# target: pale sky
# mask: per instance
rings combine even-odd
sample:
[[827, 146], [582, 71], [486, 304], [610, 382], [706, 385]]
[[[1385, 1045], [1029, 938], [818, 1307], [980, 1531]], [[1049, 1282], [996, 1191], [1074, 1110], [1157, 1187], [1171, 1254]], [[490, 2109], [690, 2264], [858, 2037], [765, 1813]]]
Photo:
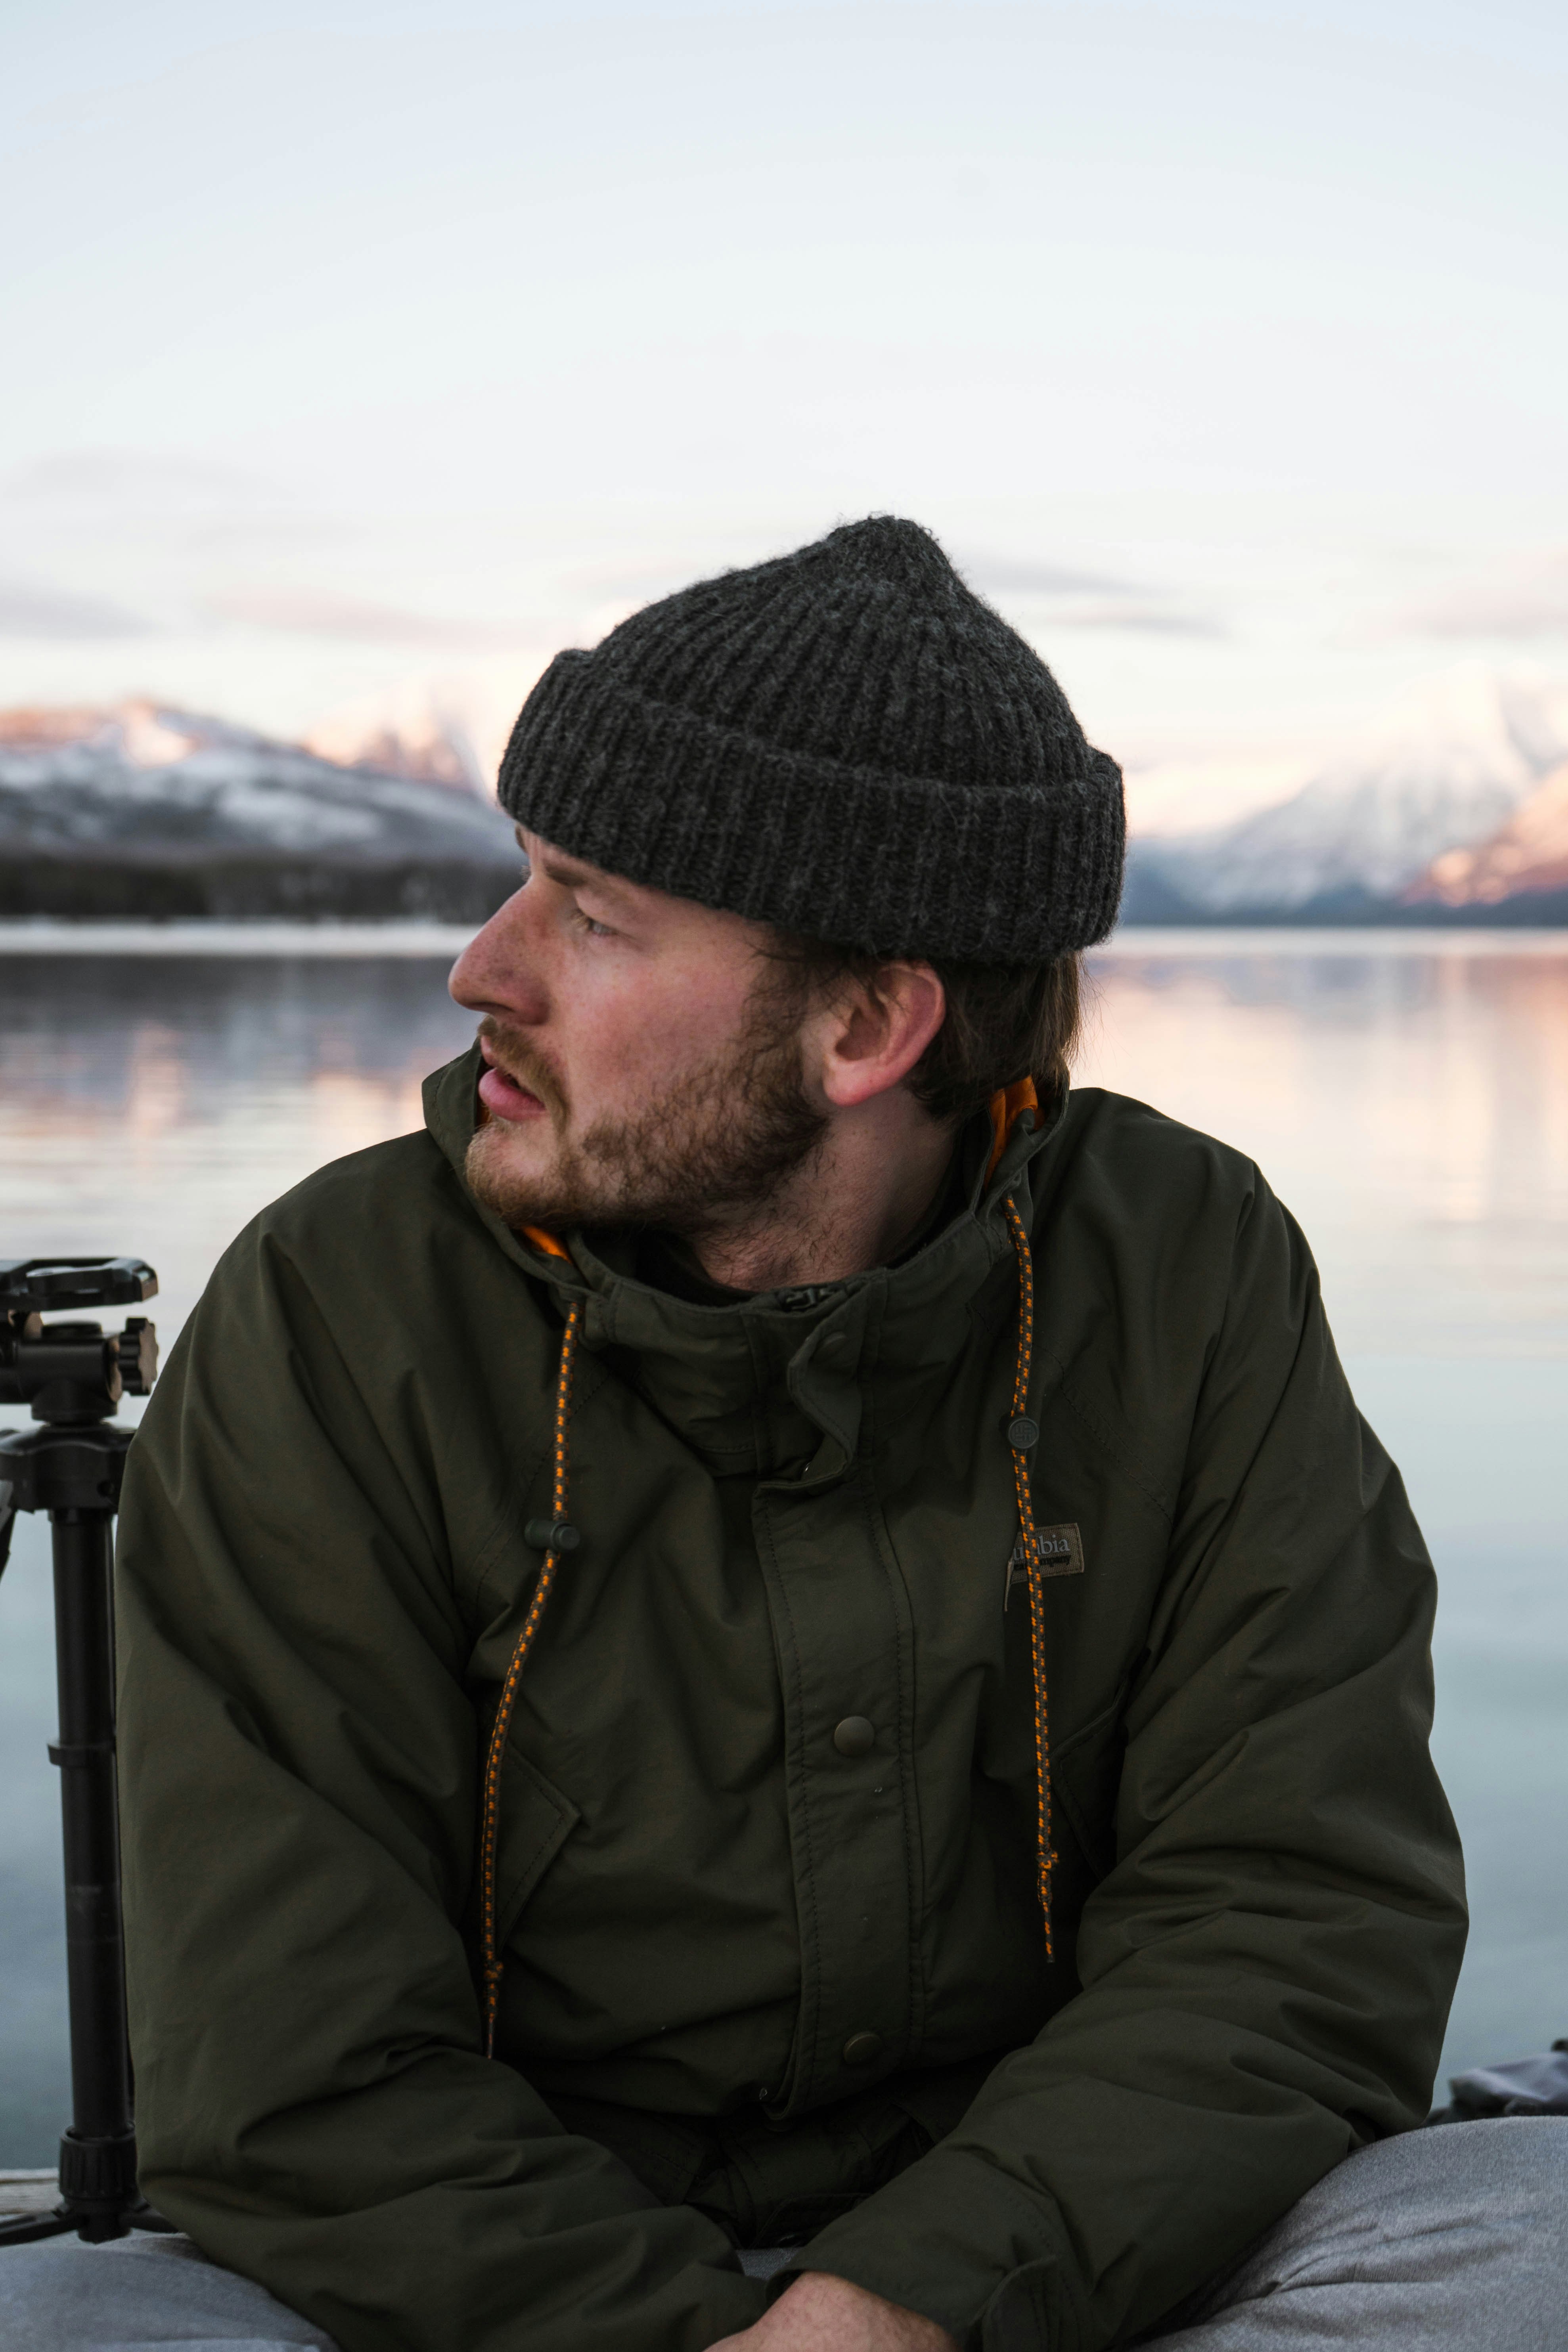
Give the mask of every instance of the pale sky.
[[0, 22], [0, 704], [154, 694], [291, 733], [360, 698], [438, 690], [491, 739], [552, 649], [593, 638], [647, 594], [879, 509], [922, 520], [1057, 669], [1095, 739], [1139, 770], [1267, 789], [1424, 676], [1464, 660], [1568, 671], [1568, 22], [1562, 0], [1088, 0], [1088, 5], [796, 5], [274, 0], [258, 11], [212, 0], [9, 0]]

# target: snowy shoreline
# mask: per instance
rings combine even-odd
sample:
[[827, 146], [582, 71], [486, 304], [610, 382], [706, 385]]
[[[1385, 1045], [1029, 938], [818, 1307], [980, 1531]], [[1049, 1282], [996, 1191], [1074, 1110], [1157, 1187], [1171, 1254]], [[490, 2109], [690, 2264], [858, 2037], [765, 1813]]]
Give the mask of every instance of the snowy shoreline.
[[0, 921], [0, 956], [135, 955], [155, 958], [421, 958], [450, 961], [461, 951], [480, 926], [414, 919], [319, 920], [193, 919], [163, 922], [101, 921], [39, 918]]
[[[0, 921], [0, 957], [126, 955], [159, 958], [456, 959], [479, 926], [417, 920], [318, 921], [193, 919], [164, 922], [97, 921], [39, 918]], [[1446, 925], [1378, 927], [1124, 925], [1090, 957], [1183, 959], [1271, 955], [1330, 957], [1568, 957], [1568, 929]]]

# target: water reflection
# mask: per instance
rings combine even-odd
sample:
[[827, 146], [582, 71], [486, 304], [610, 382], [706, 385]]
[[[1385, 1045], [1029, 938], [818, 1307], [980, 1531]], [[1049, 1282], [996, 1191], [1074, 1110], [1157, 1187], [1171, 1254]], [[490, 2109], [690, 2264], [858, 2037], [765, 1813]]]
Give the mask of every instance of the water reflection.
[[1095, 998], [1079, 1078], [1118, 1087], [1249, 1151], [1303, 1223], [1323, 1271], [1325, 1292], [1342, 1348], [1552, 1355], [1568, 1354], [1568, 953], [1522, 956], [1267, 953], [1170, 958], [1122, 952], [1097, 959]]
[[0, 1255], [132, 1248], [157, 1265], [163, 1283], [157, 1319], [166, 1343], [193, 1304], [222, 1247], [259, 1208], [325, 1161], [420, 1125], [420, 1080], [472, 1037], [474, 1020], [446, 997], [444, 965], [400, 959], [323, 962], [268, 958], [172, 961], [9, 958], [0, 968]]

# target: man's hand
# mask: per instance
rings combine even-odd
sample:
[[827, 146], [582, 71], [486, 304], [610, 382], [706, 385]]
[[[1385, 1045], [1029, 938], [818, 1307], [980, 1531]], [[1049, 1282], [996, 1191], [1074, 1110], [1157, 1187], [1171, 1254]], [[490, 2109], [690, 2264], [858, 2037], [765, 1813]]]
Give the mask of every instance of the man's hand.
[[750, 2328], [710, 2347], [710, 2352], [958, 2352], [957, 2341], [936, 2323], [831, 2274], [809, 2273], [795, 2281], [761, 2319]]

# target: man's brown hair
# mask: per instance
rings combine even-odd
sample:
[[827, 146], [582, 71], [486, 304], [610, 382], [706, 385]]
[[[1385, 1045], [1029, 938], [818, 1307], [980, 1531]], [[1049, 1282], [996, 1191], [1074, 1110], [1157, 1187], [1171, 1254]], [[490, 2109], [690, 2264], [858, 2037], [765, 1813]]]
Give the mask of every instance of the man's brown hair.
[[[1065, 1090], [1080, 1026], [1080, 957], [1072, 953], [1038, 964], [995, 964], [927, 958], [945, 988], [946, 1012], [942, 1025], [910, 1075], [909, 1085], [917, 1100], [936, 1118], [956, 1124], [988, 1103], [995, 1093], [1026, 1076], [1032, 1078], [1043, 1104]], [[850, 981], [875, 987], [877, 974], [894, 960], [834, 945], [801, 934], [780, 931], [771, 951], [779, 967], [787, 1016], [803, 1016], [807, 1007]]]

